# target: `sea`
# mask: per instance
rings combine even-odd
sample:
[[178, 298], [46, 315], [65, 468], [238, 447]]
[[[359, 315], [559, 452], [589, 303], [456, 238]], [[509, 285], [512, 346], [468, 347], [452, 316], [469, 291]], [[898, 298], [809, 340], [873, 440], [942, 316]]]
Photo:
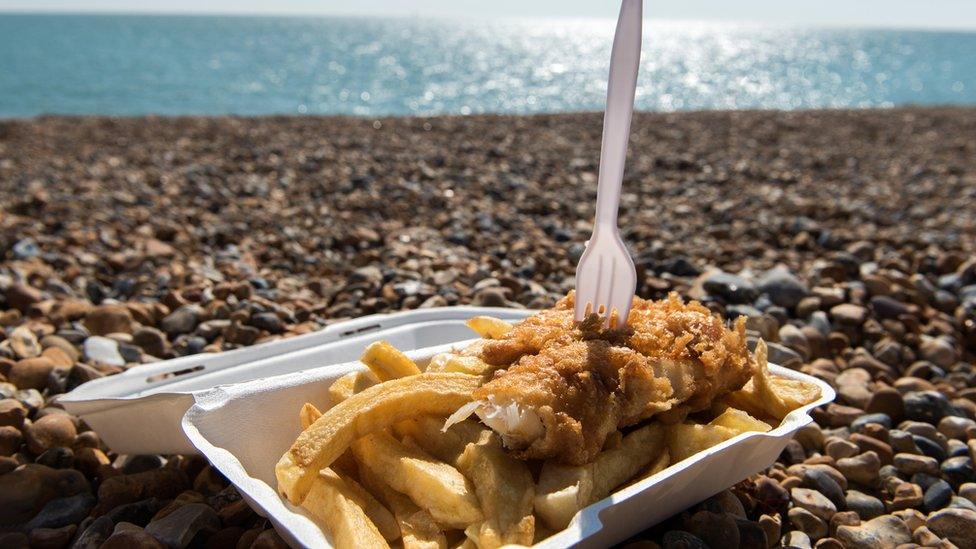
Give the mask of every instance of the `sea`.
[[[0, 119], [48, 114], [159, 115], [241, 115], [308, 114], [365, 116], [590, 111], [603, 109], [614, 20], [451, 20], [412, 18], [378, 18], [0, 14]], [[647, 21], [635, 106], [650, 111], [888, 107], [908, 105], [976, 105], [976, 32], [834, 28], [720, 23]]]

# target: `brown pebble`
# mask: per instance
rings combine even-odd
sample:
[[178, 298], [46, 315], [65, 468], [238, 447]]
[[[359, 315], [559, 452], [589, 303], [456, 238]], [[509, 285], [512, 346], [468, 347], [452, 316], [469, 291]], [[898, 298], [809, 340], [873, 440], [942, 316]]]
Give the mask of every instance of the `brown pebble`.
[[165, 549], [165, 546], [150, 534], [141, 529], [127, 529], [119, 531], [117, 527], [115, 530], [98, 549]]
[[283, 541], [276, 531], [271, 528], [260, 533], [254, 540], [250, 547], [252, 549], [288, 549], [288, 545]]
[[91, 310], [85, 317], [84, 323], [86, 327], [92, 335], [102, 336], [114, 333], [131, 333], [133, 320], [130, 312], [124, 305], [101, 305]]
[[14, 385], [21, 389], [33, 389], [42, 390], [46, 388], [48, 383], [48, 378], [51, 372], [55, 370], [56, 366], [49, 358], [45, 357], [37, 357], [19, 360], [12, 368], [7, 377]]
[[27, 410], [19, 401], [10, 398], [0, 400], [0, 426], [10, 426], [19, 429], [23, 426], [24, 420], [27, 415]]
[[57, 528], [34, 528], [29, 533], [29, 537], [31, 549], [60, 549], [67, 546], [72, 539], [78, 527], [72, 523], [63, 527]]
[[24, 429], [26, 442], [29, 450], [36, 455], [55, 447], [67, 447], [72, 445], [77, 434], [75, 424], [67, 414], [61, 413], [46, 415]]

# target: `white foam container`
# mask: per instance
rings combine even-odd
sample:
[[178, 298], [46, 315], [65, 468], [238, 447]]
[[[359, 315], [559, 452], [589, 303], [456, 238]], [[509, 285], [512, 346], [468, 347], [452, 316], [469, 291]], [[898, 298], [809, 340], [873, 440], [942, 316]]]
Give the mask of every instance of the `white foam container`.
[[[233, 483], [254, 509], [271, 520], [284, 539], [294, 547], [331, 548], [327, 538], [304, 510], [287, 502], [277, 494], [274, 468], [281, 455], [291, 446], [300, 431], [298, 411], [306, 401], [324, 410], [330, 407], [327, 390], [331, 382], [347, 372], [364, 368], [359, 361], [222, 387], [197, 395], [197, 401], [183, 418], [183, 427], [192, 444]], [[789, 414], [778, 427], [766, 433], [744, 433], [687, 459], [583, 509], [566, 529], [539, 543], [537, 547], [552, 549], [570, 546], [603, 547], [622, 541], [757, 472], [772, 464], [796, 431], [811, 422], [810, 410], [833, 400], [836, 392], [821, 380], [771, 364], [772, 373], [813, 383], [821, 388], [821, 399]], [[423, 366], [435, 354], [462, 344], [441, 346], [408, 352], [409, 356]]]
[[80, 417], [97, 432], [103, 441], [116, 452], [128, 454], [187, 454], [198, 452], [184, 434], [180, 422], [200, 392], [222, 385], [236, 383], [357, 359], [369, 343], [383, 338], [402, 350], [416, 349], [468, 339], [473, 334], [464, 324], [465, 320], [478, 315], [488, 315], [510, 320], [522, 319], [533, 310], [460, 306], [423, 309], [389, 314], [377, 314], [335, 324], [316, 332], [221, 353], [201, 354], [137, 366], [119, 374], [91, 381], [60, 397], [59, 401], [68, 412]]

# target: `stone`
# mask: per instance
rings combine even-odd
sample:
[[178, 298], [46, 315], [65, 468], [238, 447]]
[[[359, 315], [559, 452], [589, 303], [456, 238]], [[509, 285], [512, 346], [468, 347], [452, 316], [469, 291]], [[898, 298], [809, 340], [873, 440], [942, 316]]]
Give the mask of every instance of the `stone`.
[[923, 422], [936, 426], [944, 416], [959, 415], [958, 411], [953, 407], [944, 394], [936, 391], [914, 391], [904, 394], [904, 410], [905, 418], [909, 420]]
[[783, 537], [781, 542], [783, 549], [812, 549], [811, 541], [808, 535], [798, 530], [794, 530], [785, 534]]
[[[73, 523], [59, 528], [37, 528], [29, 530], [29, 540], [32, 549], [60, 549], [68, 546], [74, 535], [77, 530], [77, 526]], [[0, 541], [0, 546], [4, 546]]]
[[83, 531], [75, 540], [70, 549], [99, 549], [104, 542], [112, 533], [114, 529], [114, 524], [108, 517], [102, 516], [94, 519], [85, 528], [82, 522]]
[[839, 541], [833, 538], [823, 538], [818, 540], [814, 546], [814, 549], [847, 549]]
[[22, 433], [18, 428], [11, 426], [0, 426], [0, 456], [10, 456], [16, 453], [20, 448], [23, 442], [23, 437]]
[[826, 443], [825, 448], [826, 453], [836, 461], [840, 459], [854, 456], [860, 453], [859, 447], [855, 444], [843, 439], [833, 439]]
[[722, 513], [715, 513], [703, 510], [697, 512], [687, 519], [684, 525], [686, 530], [700, 539], [709, 547], [717, 547], [724, 543], [733, 546], [739, 546], [739, 538], [738, 529], [733, 516]]
[[33, 358], [38, 356], [42, 353], [42, 348], [34, 332], [25, 326], [21, 326], [14, 329], [7, 337], [7, 341], [16, 358], [21, 359]]
[[957, 354], [953, 345], [948, 341], [941, 337], [929, 337], [923, 335], [919, 347], [919, 352], [922, 358], [931, 362], [939, 367], [946, 368], [952, 365], [957, 359]]
[[832, 477], [821, 470], [811, 468], [804, 471], [802, 479], [804, 486], [815, 490], [828, 499], [834, 506], [836, 510], [846, 510], [846, 504], [844, 492], [840, 486]]
[[879, 499], [859, 491], [855, 490], [848, 490], [845, 495], [845, 501], [847, 509], [857, 513], [861, 520], [870, 520], [885, 513], [885, 504]]
[[[710, 549], [701, 539], [688, 532], [677, 530], [670, 530], [663, 535], [661, 549]], [[246, 532], [240, 541], [243, 542], [247, 534]]]
[[71, 468], [74, 464], [74, 453], [70, 448], [64, 447], [56, 447], [45, 451], [35, 458], [35, 462], [56, 469], [60, 469]]
[[766, 294], [774, 304], [788, 309], [794, 309], [809, 293], [809, 288], [786, 268], [774, 268], [764, 274], [757, 282], [757, 289], [762, 293]]
[[871, 397], [864, 409], [864, 411], [870, 414], [883, 414], [889, 417], [894, 421], [901, 421], [905, 413], [905, 405], [901, 395], [898, 391], [889, 387], [882, 387], [871, 392]]
[[254, 549], [289, 549], [287, 544], [281, 538], [274, 529], [267, 529], [260, 533], [255, 539], [251, 546]]
[[161, 357], [165, 354], [167, 342], [166, 337], [162, 331], [152, 327], [143, 326], [136, 329], [133, 334], [133, 344], [142, 349], [146, 354], [157, 357]]
[[25, 525], [25, 529], [29, 531], [38, 528], [59, 528], [81, 522], [95, 505], [95, 499], [92, 494], [84, 492], [70, 497], [54, 499], [46, 503], [39, 513]]
[[151, 534], [141, 529], [126, 529], [121, 531], [117, 528], [106, 540], [99, 549], [166, 549], [166, 546], [158, 540]]
[[868, 312], [866, 308], [858, 305], [846, 303], [844, 303], [830, 307], [830, 314], [834, 321], [844, 325], [858, 327], [862, 325], [867, 318]]
[[27, 409], [17, 400], [10, 398], [0, 399], [0, 426], [10, 426], [19, 429], [23, 426], [27, 413]]
[[793, 488], [791, 491], [791, 497], [795, 505], [803, 508], [825, 521], [829, 521], [830, 518], [837, 510], [836, 506], [825, 496], [816, 490], [804, 488]]
[[873, 296], [870, 301], [870, 306], [876, 317], [883, 319], [890, 319], [897, 320], [901, 315], [910, 314], [910, 308], [903, 303], [889, 296]]
[[951, 502], [953, 495], [951, 486], [945, 480], [937, 480], [925, 490], [923, 501], [923, 507], [926, 512], [930, 513], [945, 507]]
[[782, 522], [779, 515], [762, 514], [758, 520], [759, 525], [764, 531], [768, 540], [772, 544], [776, 543], [781, 538]]
[[765, 530], [759, 523], [741, 518], [736, 518], [735, 522], [738, 529], [739, 537], [739, 547], [742, 549], [766, 549], [768, 545], [768, 538]]
[[186, 548], [198, 533], [215, 533], [220, 527], [220, 521], [215, 511], [209, 506], [199, 503], [191, 503], [182, 506], [160, 519], [154, 520], [147, 525], [145, 530], [168, 548]]
[[874, 486], [878, 481], [881, 464], [878, 455], [872, 451], [868, 451], [853, 457], [837, 460], [836, 467], [846, 478], [852, 481], [865, 486]]
[[912, 543], [912, 534], [903, 521], [891, 515], [883, 515], [865, 522], [858, 526], [839, 526], [834, 537], [847, 547], [852, 547], [870, 549], [889, 549], [905, 543]]
[[262, 312], [253, 314], [250, 318], [248, 324], [258, 329], [267, 331], [272, 334], [278, 334], [284, 332], [285, 324], [277, 314], [273, 312]]
[[42, 390], [47, 387], [49, 377], [56, 367], [54, 363], [47, 357], [38, 357], [19, 360], [11, 369], [7, 377], [11, 382], [21, 389], [31, 389]]
[[885, 414], [879, 413], [875, 413], [873, 414], [864, 414], [854, 419], [850, 424], [851, 431], [855, 432], [859, 432], [867, 425], [873, 423], [883, 426], [886, 430], [892, 428], [892, 421], [890, 417]]
[[133, 319], [131, 313], [125, 306], [112, 304], [108, 305], [101, 305], [94, 308], [85, 316], [84, 324], [91, 335], [98, 336], [102, 336], [114, 333], [132, 333], [132, 327]]
[[38, 464], [28, 463], [10, 472], [0, 476], [0, 524], [14, 524], [28, 521], [50, 501], [57, 498], [70, 496], [91, 491], [88, 482], [81, 473], [75, 470], [57, 470]]
[[920, 507], [923, 503], [923, 491], [918, 485], [908, 482], [902, 482], [894, 487], [892, 494], [893, 498], [889, 505], [889, 511], [900, 510], [916, 507]]
[[938, 430], [948, 438], [964, 441], [976, 435], [976, 421], [967, 418], [952, 416], [946, 416], [941, 419], [938, 424]]
[[25, 440], [30, 451], [36, 455], [55, 447], [64, 446], [69, 446], [74, 442], [77, 432], [74, 422], [67, 414], [59, 413], [44, 416], [24, 429]]
[[923, 454], [940, 462], [948, 458], [948, 453], [942, 445], [926, 437], [918, 435], [912, 435], [912, 439], [915, 449]]
[[110, 338], [98, 336], [93, 336], [86, 339], [83, 346], [84, 354], [85, 358], [90, 362], [114, 366], [121, 366], [127, 364], [119, 349], [119, 343], [115, 340]]
[[945, 538], [959, 547], [976, 547], [976, 512], [965, 509], [946, 508], [932, 513], [926, 521], [926, 527], [938, 536]]
[[809, 539], [815, 541], [828, 535], [828, 527], [826, 522], [803, 507], [793, 507], [788, 512], [788, 517], [791, 523], [794, 527], [808, 535]]
[[201, 310], [198, 305], [184, 305], [163, 318], [160, 324], [160, 328], [171, 337], [192, 332], [199, 322]]
[[163, 498], [172, 498], [187, 488], [188, 482], [186, 475], [182, 470], [170, 466], [134, 474], [114, 476], [103, 481], [98, 490], [98, 496], [99, 502], [94, 511], [94, 515], [100, 515], [120, 505], [138, 501], [152, 497]]
[[943, 476], [952, 486], [956, 487], [968, 482], [976, 481], [976, 470], [974, 470], [972, 459], [968, 456], [959, 456], [946, 459], [940, 466], [940, 470]]
[[958, 491], [958, 495], [976, 504], [976, 483], [971, 482], [967, 482], [959, 486]]
[[924, 473], [932, 475], [938, 474], [939, 468], [939, 464], [937, 460], [927, 456], [900, 453], [895, 455], [893, 465], [902, 473], [906, 475], [912, 475], [918, 473]]
[[16, 309], [22, 313], [26, 314], [32, 305], [39, 302], [43, 299], [43, 295], [41, 291], [31, 286], [17, 282], [15, 282], [8, 287], [5, 295], [7, 303], [11, 308]]
[[753, 283], [743, 277], [720, 271], [716, 271], [705, 275], [701, 285], [708, 294], [720, 297], [730, 303], [751, 303], [758, 297], [759, 293], [757, 289]]
[[791, 348], [772, 342], [767, 342], [768, 358], [769, 362], [774, 364], [793, 369], [797, 369], [802, 365], [804, 361], [803, 357]]
[[829, 522], [828, 526], [829, 534], [833, 535], [838, 527], [842, 525], [857, 526], [861, 524], [861, 519], [855, 511], [843, 511], [835, 514]]

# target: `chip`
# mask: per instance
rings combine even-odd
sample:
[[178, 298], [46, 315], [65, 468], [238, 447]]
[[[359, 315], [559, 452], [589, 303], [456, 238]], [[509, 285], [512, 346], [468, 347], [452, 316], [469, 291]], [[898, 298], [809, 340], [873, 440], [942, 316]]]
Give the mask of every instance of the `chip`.
[[488, 339], [496, 339], [503, 336], [513, 329], [513, 325], [506, 321], [494, 317], [486, 316], [477, 316], [468, 320], [465, 324], [483, 338]]
[[330, 469], [325, 469], [314, 477], [302, 506], [314, 515], [325, 527], [332, 537], [332, 544], [337, 547], [373, 547], [382, 548], [389, 547], [386, 540], [366, 514], [359, 502], [359, 496], [352, 491], [346, 481]]
[[381, 382], [420, 374], [421, 372], [418, 366], [404, 354], [386, 341], [377, 341], [368, 346], [360, 359], [373, 373]]
[[295, 504], [302, 502], [319, 470], [327, 467], [358, 438], [386, 428], [402, 420], [424, 414], [448, 415], [471, 400], [471, 393], [482, 383], [479, 377], [453, 373], [425, 373], [376, 385], [341, 402], [328, 410], [307, 429], [300, 434], [293, 445], [280, 459], [275, 469], [279, 491]]
[[333, 382], [328, 391], [331, 402], [333, 406], [355, 394], [357, 394], [370, 387], [380, 382], [373, 373], [368, 371], [356, 371], [345, 374]]

